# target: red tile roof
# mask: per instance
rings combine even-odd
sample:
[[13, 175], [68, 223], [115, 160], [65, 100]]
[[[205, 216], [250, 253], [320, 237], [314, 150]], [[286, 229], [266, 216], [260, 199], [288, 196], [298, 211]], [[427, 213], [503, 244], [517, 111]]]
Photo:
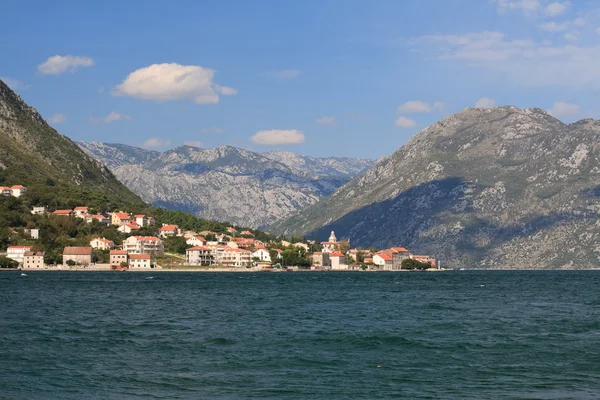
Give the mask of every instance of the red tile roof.
[[202, 246], [194, 246], [196, 247], [192, 247], [185, 250], [188, 251], [194, 251], [205, 250], [209, 251], [212, 250], [208, 247]]
[[20, 185], [12, 185], [14, 186], [10, 187], [10, 189], [20, 189], [25, 188], [24, 186]]
[[151, 256], [148, 254], [130, 254], [129, 257], [129, 259], [151, 259]]
[[333, 253], [329, 256], [332, 257], [344, 257], [344, 254], [340, 253], [342, 252], [337, 252], [337, 251]]
[[65, 247], [63, 251], [63, 255], [91, 255], [92, 253], [92, 248], [90, 247]]
[[150, 236], [131, 236], [134, 237], [140, 241], [160, 241], [160, 239], [156, 237]]
[[392, 261], [393, 259], [394, 258], [390, 255], [386, 253], [382, 253], [377, 255], [382, 258], [385, 261]]
[[110, 250], [110, 255], [127, 255], [127, 252], [124, 250]]
[[77, 208], [76, 206], [74, 210], [79, 211], [87, 211], [89, 207], [85, 206], [78, 206]]
[[55, 210], [53, 213], [53, 214], [58, 215], [68, 215], [72, 213], [74, 211], [70, 210]]
[[161, 226], [160, 231], [174, 231], [178, 229], [178, 226], [176, 225], [166, 225], [162, 227]]
[[141, 227], [137, 224], [131, 223], [129, 224], [125, 224], [125, 226], [126, 226], [133, 230], [139, 230]]

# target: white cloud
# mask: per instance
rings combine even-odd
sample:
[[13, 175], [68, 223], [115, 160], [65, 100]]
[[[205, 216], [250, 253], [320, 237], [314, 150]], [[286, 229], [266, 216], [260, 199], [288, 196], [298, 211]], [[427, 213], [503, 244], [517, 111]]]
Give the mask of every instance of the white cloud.
[[481, 98], [475, 103], [475, 107], [480, 108], [492, 108], [496, 107], [496, 101], [495, 99], [487, 98], [483, 97], [485, 98]]
[[558, 23], [554, 21], [550, 21], [552, 22], [543, 23], [539, 25], [539, 28], [545, 31], [552, 32], [559, 32], [567, 30], [569, 26], [569, 22]]
[[528, 15], [534, 14], [541, 9], [542, 5], [539, 0], [497, 0], [498, 7], [497, 9], [499, 13], [504, 13], [508, 11], [520, 11]]
[[511, 80], [522, 86], [565, 86], [570, 88], [594, 86], [600, 88], [600, 70], [597, 66], [600, 62], [600, 44], [580, 45], [570, 44], [555, 44], [551, 41], [537, 42], [529, 38], [517, 39], [508, 39], [506, 35], [500, 32], [485, 31], [462, 34], [453, 34], [431, 35], [414, 39], [409, 43], [419, 47], [419, 51], [430, 51], [437, 55], [438, 60], [461, 63], [471, 68], [487, 70], [496, 76]]
[[107, 116], [103, 117], [91, 117], [87, 119], [91, 123], [109, 123], [114, 121], [123, 120], [131, 120], [131, 116], [124, 114], [119, 113], [112, 111], [114, 112], [110, 112]]
[[579, 38], [578, 34], [574, 32], [568, 32], [563, 35], [564, 39], [570, 41], [577, 41]]
[[113, 95], [125, 95], [140, 99], [164, 102], [186, 99], [198, 104], [215, 104], [219, 102], [219, 94], [232, 95], [238, 92], [234, 89], [214, 84], [213, 80], [215, 71], [204, 67], [191, 65], [182, 65], [174, 63], [164, 63], [162, 64], [154, 64], [134, 71], [128, 75], [124, 81], [113, 90]]
[[170, 139], [150, 138], [145, 141], [142, 145], [142, 147], [151, 148], [163, 148], [167, 147], [171, 145], [171, 141]]
[[190, 141], [185, 141], [184, 143], [185, 145], [195, 147], [201, 148], [205, 145], [200, 141], [194, 140]]
[[556, 102], [550, 110], [549, 109], [550, 114], [558, 118], [561, 117], [568, 117], [577, 115], [580, 111], [580, 105], [576, 104], [572, 104], [564, 102]]
[[561, 15], [566, 12], [569, 7], [571, 4], [570, 0], [565, 2], [554, 2], [546, 6], [544, 10], [546, 15], [551, 17], [555, 17]]
[[432, 107], [430, 103], [416, 100], [408, 101], [399, 106], [397, 110], [397, 114], [410, 113], [428, 113], [432, 111]]
[[437, 101], [433, 103], [433, 109], [439, 112], [444, 112], [446, 106], [444, 102]]
[[263, 77], [264, 76], [281, 80], [288, 80], [297, 78], [300, 74], [300, 70], [272, 70], [270, 71], [266, 71], [263, 73]]
[[249, 139], [254, 143], [261, 145], [283, 145], [300, 144], [305, 142], [305, 138], [304, 134], [300, 131], [296, 130], [264, 130], [258, 132]]
[[405, 128], [412, 128], [416, 126], [416, 122], [413, 120], [403, 116], [399, 116], [395, 121], [394, 124], [396, 127]]
[[43, 74], [59, 75], [67, 71], [71, 72], [75, 72], [82, 67], [90, 67], [94, 65], [93, 59], [87, 57], [67, 55], [63, 56], [59, 55], [49, 57], [44, 63], [37, 66], [38, 71]]
[[67, 117], [63, 114], [59, 113], [53, 115], [48, 118], [48, 122], [55, 125], [59, 124], [65, 121], [66, 121]]
[[334, 116], [325, 116], [317, 119], [316, 118], [316, 122], [317, 124], [326, 125], [334, 125], [336, 121], [336, 117]]

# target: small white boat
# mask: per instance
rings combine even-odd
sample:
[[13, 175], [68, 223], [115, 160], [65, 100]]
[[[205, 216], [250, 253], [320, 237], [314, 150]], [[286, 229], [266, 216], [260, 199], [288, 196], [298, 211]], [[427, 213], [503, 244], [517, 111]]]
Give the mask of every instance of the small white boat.
[[23, 277], [28, 275], [24, 273], [23, 273], [22, 272], [20, 276], [22, 276]]

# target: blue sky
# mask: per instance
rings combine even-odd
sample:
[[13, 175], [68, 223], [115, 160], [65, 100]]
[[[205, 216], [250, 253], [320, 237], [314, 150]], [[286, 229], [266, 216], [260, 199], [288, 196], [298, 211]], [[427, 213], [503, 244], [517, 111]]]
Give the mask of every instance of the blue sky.
[[0, 30], [0, 76], [59, 131], [75, 140], [120, 143], [163, 150], [187, 143], [207, 148], [227, 144], [258, 151], [281, 149], [314, 156], [342, 156], [376, 158], [390, 154], [416, 132], [446, 116], [467, 107], [503, 105], [544, 108], [565, 122], [599, 115], [600, 80], [600, 4], [591, 0], [420, 0], [194, 1], [105, 1], [101, 2], [4, 0]]

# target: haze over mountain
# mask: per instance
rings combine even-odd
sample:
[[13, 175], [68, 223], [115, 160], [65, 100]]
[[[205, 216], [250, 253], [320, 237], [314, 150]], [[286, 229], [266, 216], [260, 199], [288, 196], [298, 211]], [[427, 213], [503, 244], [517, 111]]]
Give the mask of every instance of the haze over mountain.
[[275, 233], [305, 233], [323, 238], [333, 229], [339, 237], [349, 238], [353, 245], [386, 247], [392, 245], [402, 245], [412, 250], [437, 256], [446, 264], [467, 267], [588, 267], [600, 265], [600, 224], [597, 219], [600, 208], [600, 122], [589, 118], [567, 125], [540, 109], [523, 109], [508, 106], [491, 109], [469, 108], [448, 117], [416, 134], [407, 144], [331, 195], [287, 220], [268, 227]]
[[123, 183], [145, 200], [159, 206], [191, 212], [202, 217], [254, 227], [261, 227], [281, 219], [331, 193], [340, 186], [373, 164], [372, 160], [341, 158], [316, 158], [300, 156], [292, 153], [277, 151], [263, 154], [228, 146], [206, 149], [189, 146], [183, 146], [164, 152], [153, 151], [120, 144], [89, 143], [77, 142], [84, 150], [107, 165]]

